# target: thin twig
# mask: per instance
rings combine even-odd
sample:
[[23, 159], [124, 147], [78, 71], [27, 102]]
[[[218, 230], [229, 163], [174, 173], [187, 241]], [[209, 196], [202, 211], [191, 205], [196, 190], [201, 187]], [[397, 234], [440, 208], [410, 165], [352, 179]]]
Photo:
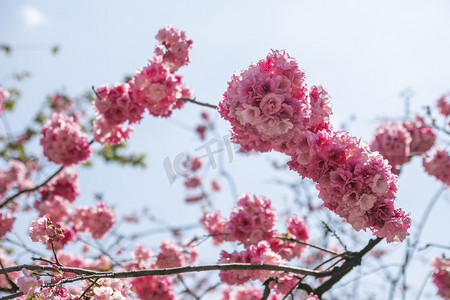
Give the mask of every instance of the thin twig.
[[32, 188], [26, 189], [19, 191], [15, 194], [6, 199], [5, 201], [0, 204], [0, 209], [2, 208], [17, 197], [25, 193], [32, 192], [33, 192], [44, 186], [57, 175], [66, 167], [62, 166], [61, 167], [42, 183]]
[[178, 100], [184, 101], [186, 102], [190, 102], [198, 105], [207, 107], [215, 109], [218, 108], [214, 105], [202, 102], [196, 101], [194, 97], [193, 99], [187, 98], [179, 98]]
[[[118, 272], [99, 272], [85, 269], [61, 266], [57, 271], [73, 273], [79, 275], [71, 278], [65, 278], [58, 282], [58, 285], [65, 283], [98, 278], [133, 278], [145, 276], [166, 275], [170, 275], [194, 272], [221, 270], [225, 271], [234, 270], [259, 270], [278, 271], [287, 273], [309, 275], [318, 278], [326, 277], [332, 275], [334, 271], [319, 271], [301, 268], [282, 265], [256, 264], [238, 263], [232, 263], [228, 264], [223, 264], [205, 265], [158, 269], [141, 270]], [[54, 266], [31, 265], [25, 264], [6, 268], [0, 271], [0, 274], [4, 274], [12, 272], [19, 271], [23, 268], [33, 271], [33, 270], [42, 271], [55, 271]]]
[[332, 254], [336, 256], [340, 256], [343, 255], [336, 252], [323, 247], [312, 244], [299, 240], [293, 238], [283, 237], [277, 237], [277, 238], [285, 241], [289, 241], [297, 243], [311, 247], [328, 253]]

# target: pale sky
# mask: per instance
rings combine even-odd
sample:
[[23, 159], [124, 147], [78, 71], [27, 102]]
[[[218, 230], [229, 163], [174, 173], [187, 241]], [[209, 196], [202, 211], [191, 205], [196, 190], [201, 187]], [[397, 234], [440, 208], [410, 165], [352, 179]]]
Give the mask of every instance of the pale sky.
[[[194, 42], [190, 64], [181, 70], [185, 82], [193, 87], [197, 100], [217, 104], [232, 74], [265, 57], [270, 49], [285, 49], [305, 71], [308, 85], [323, 84], [332, 97], [333, 111], [332, 122], [337, 128], [353, 114], [357, 117], [348, 130], [369, 142], [381, 118], [397, 118], [403, 116], [404, 106], [399, 94], [406, 88], [411, 88], [415, 95], [412, 99], [411, 110], [420, 112], [423, 105], [433, 105], [439, 96], [450, 91], [450, 1], [443, 0], [361, 1], [297, 1], [237, 1], [72, 1], [0, 1], [0, 44], [5, 43], [12, 45], [12, 53], [9, 57], [0, 52], [0, 84], [7, 86], [12, 82], [2, 81], [13, 71], [30, 71], [33, 77], [19, 86], [23, 94], [11, 123], [14, 128], [19, 128], [24, 120], [29, 119], [50, 92], [65, 91], [72, 97], [103, 83], [112, 84], [145, 65], [147, 60], [152, 58], [156, 31], [167, 24], [184, 30]], [[147, 152], [149, 169], [141, 170], [96, 164], [96, 169], [82, 170], [81, 175], [83, 193], [80, 203], [92, 203], [93, 192], [104, 192], [107, 201], [126, 211], [139, 210], [143, 202], [151, 206], [163, 219], [182, 220], [185, 215], [199, 215], [198, 206], [185, 207], [182, 201], [183, 191], [179, 180], [171, 186], [163, 169], [163, 160], [184, 151], [194, 152], [201, 144], [180, 123], [193, 129], [198, 122], [201, 108], [186, 105], [185, 110], [175, 112], [169, 120], [145, 117], [130, 141], [131, 149]], [[262, 193], [272, 199], [280, 196], [280, 190], [263, 183], [273, 178], [270, 166], [263, 163], [271, 157], [267, 155], [235, 156], [233, 162], [224, 163], [237, 182], [238, 192]], [[433, 178], [423, 175], [420, 158], [405, 166], [405, 174], [401, 177], [397, 206], [412, 212], [412, 220], [418, 220], [427, 202], [439, 185]], [[424, 233], [431, 242], [449, 243], [436, 228], [450, 228], [448, 214], [449, 204], [447, 192], [446, 200], [439, 202]], [[221, 135], [226, 135], [230, 127], [215, 114]], [[216, 205], [226, 210], [232, 206], [228, 198]], [[56, 56], [50, 55], [50, 48], [60, 44], [60, 53]], [[217, 170], [211, 170], [210, 174], [217, 176]]]

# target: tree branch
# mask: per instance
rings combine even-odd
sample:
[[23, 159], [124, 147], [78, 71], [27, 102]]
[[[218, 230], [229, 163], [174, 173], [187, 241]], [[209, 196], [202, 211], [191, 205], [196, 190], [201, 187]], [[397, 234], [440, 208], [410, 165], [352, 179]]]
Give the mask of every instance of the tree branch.
[[17, 197], [25, 193], [32, 192], [33, 192], [44, 186], [52, 179], [58, 174], [66, 167], [62, 166], [61, 167], [42, 183], [32, 188], [26, 189], [19, 191], [15, 194], [6, 199], [5, 201], [0, 204], [0, 209], [2, 208]]
[[348, 259], [339, 267], [334, 268], [331, 271], [331, 278], [315, 289], [314, 293], [320, 298], [322, 295], [324, 293], [333, 287], [334, 283], [335, 284], [355, 267], [360, 265], [362, 257], [375, 247], [383, 238], [379, 238], [369, 240], [368, 244], [360, 251], [351, 253]]
[[218, 108], [214, 105], [202, 102], [200, 102], [194, 99], [186, 98], [180, 98], [177, 100], [188, 102], [190, 102], [198, 105], [207, 107], [215, 109]]

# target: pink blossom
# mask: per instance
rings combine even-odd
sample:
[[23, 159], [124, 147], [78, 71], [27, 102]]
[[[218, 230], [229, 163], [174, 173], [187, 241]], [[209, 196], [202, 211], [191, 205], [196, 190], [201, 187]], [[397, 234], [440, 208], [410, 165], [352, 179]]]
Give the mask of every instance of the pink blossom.
[[269, 286], [269, 287], [274, 288], [275, 292], [279, 293], [280, 294], [285, 295], [289, 294], [299, 281], [300, 280], [293, 275], [291, 274], [285, 274], [277, 278], [276, 283], [275, 282], [271, 282]]
[[159, 268], [167, 268], [180, 267], [184, 265], [185, 261], [184, 251], [182, 247], [175, 243], [168, 241], [163, 241], [160, 245], [161, 251], [157, 257], [156, 266]]
[[34, 184], [30, 178], [34, 171], [38, 168], [37, 164], [31, 161], [27, 161], [23, 162], [15, 159], [11, 159], [8, 163], [8, 170], [0, 170], [0, 196], [2, 196], [9, 190], [13, 188], [24, 189], [31, 188]]
[[411, 135], [401, 122], [390, 122], [386, 123], [382, 123], [378, 128], [373, 141], [370, 146], [373, 151], [377, 151], [381, 153], [385, 159], [387, 159], [391, 165], [391, 166], [395, 167], [400, 166], [409, 161], [410, 149], [410, 144], [412, 140]]
[[155, 54], [162, 57], [163, 62], [168, 68], [171, 72], [175, 72], [181, 67], [190, 63], [189, 56], [192, 46], [193, 41], [187, 39], [184, 31], [175, 29], [170, 26], [171, 25], [167, 25], [158, 31], [156, 38], [158, 42], [158, 45], [155, 50]]
[[408, 130], [411, 136], [411, 142], [409, 146], [411, 155], [419, 155], [424, 153], [430, 149], [435, 143], [437, 137], [434, 131], [433, 127], [426, 125], [424, 118], [418, 115], [417, 114], [416, 120], [412, 121], [406, 121], [402, 123], [404, 127]]
[[[18, 264], [11, 259], [11, 258], [1, 246], [0, 248], [0, 260], [5, 268], [10, 267], [16, 266]], [[11, 287], [9, 281], [3, 273], [1, 276], [0, 274], [0, 286], [5, 287]], [[8, 274], [10, 278], [14, 281], [20, 276], [19, 272], [12, 272]]]
[[7, 233], [12, 230], [13, 224], [15, 220], [15, 216], [14, 218], [9, 212], [0, 211], [0, 238], [1, 238]]
[[270, 200], [263, 196], [247, 194], [239, 195], [237, 207], [233, 208], [228, 222], [226, 225], [226, 230], [230, 235], [230, 240], [237, 240], [241, 242], [246, 246], [257, 243], [263, 240], [266, 240], [274, 236], [274, 232], [273, 227], [276, 223], [277, 219], [275, 209], [271, 207]]
[[96, 208], [91, 208], [83, 206], [77, 208], [72, 218], [74, 223], [74, 228], [78, 231], [89, 232], [93, 238], [98, 239], [102, 238], [111, 228], [115, 222], [115, 214], [113, 209], [107, 206], [106, 202], [97, 202]]
[[222, 216], [218, 210], [213, 211], [205, 213], [204, 217], [201, 219], [201, 223], [212, 237], [213, 243], [217, 245], [223, 242], [226, 238], [226, 225], [228, 220]]
[[58, 195], [55, 195], [48, 198], [43, 201], [35, 201], [34, 206], [39, 212], [39, 217], [46, 216], [53, 220], [53, 221], [58, 222], [65, 221], [71, 215], [72, 211], [72, 206], [70, 201]]
[[139, 266], [143, 268], [144, 268], [151, 265], [151, 261], [153, 253], [149, 249], [143, 248], [145, 247], [141, 244], [136, 244], [135, 249], [132, 254], [132, 259], [133, 263], [135, 263]]
[[178, 98], [184, 97], [189, 98], [191, 94], [189, 90], [181, 81], [181, 76], [175, 76], [169, 71], [163, 63], [161, 57], [157, 57], [147, 63], [149, 64], [141, 70], [137, 71], [136, 75], [131, 79], [130, 83], [133, 99], [140, 105], [146, 108], [151, 115], [165, 117], [169, 117], [174, 109], [180, 108], [184, 105], [184, 101], [179, 101]]
[[330, 118], [332, 111], [331, 102], [331, 98], [328, 93], [322, 85], [317, 85], [310, 88], [309, 94], [311, 105], [311, 114], [309, 126], [312, 128], [316, 128], [321, 129], [329, 126]]
[[[222, 295], [221, 300], [260, 300], [263, 296], [263, 290], [259, 287], [251, 285], [243, 285], [233, 289], [232, 287], [228, 286], [225, 287]], [[281, 299], [280, 295], [272, 294], [266, 299], [273, 300], [279, 300]]]
[[20, 291], [24, 293], [25, 296], [34, 296], [39, 295], [39, 292], [44, 283], [44, 282], [40, 277], [40, 276], [32, 274], [28, 270], [24, 269], [22, 269], [22, 276], [18, 278], [17, 282], [17, 286], [18, 286]]
[[432, 154], [428, 156], [423, 156], [423, 164], [427, 173], [435, 177], [449, 187], [450, 183], [450, 156], [448, 152], [442, 148], [438, 147], [434, 149]]
[[130, 127], [126, 127], [120, 124], [114, 125], [109, 122], [101, 115], [97, 115], [97, 118], [94, 120], [93, 127], [94, 140], [102, 144], [109, 144], [116, 145], [126, 140], [130, 137], [134, 130], [134, 129]]
[[446, 299], [450, 299], [450, 259], [441, 258], [436, 256], [432, 264], [433, 276], [433, 282], [438, 289], [438, 295]]
[[72, 202], [79, 196], [80, 190], [78, 179], [78, 175], [77, 171], [73, 168], [66, 168], [58, 174], [45, 186], [40, 188], [39, 191], [42, 197], [42, 201], [48, 199], [50, 196], [55, 195], [60, 196]]
[[443, 95], [438, 99], [437, 104], [437, 106], [439, 113], [446, 117], [448, 117], [450, 114], [450, 93], [448, 93]]
[[10, 96], [10, 95], [9, 91], [5, 89], [0, 86], [0, 116], [3, 113], [6, 103]]
[[190, 188], [194, 188], [200, 186], [202, 182], [201, 178], [197, 176], [194, 177], [190, 178], [189, 178], [184, 181], [184, 183], [185, 187]]
[[307, 299], [305, 300], [320, 300], [318, 296], [313, 293], [310, 293]]
[[311, 112], [311, 104], [308, 97], [303, 71], [298, 66], [295, 60], [283, 51], [272, 51], [266, 58], [240, 72], [235, 74], [229, 82], [228, 87], [218, 107], [220, 115], [230, 122], [233, 129], [232, 140], [241, 145], [242, 151], [256, 151], [265, 152], [273, 149], [283, 152], [287, 151], [286, 144], [296, 132], [307, 129]]
[[69, 166], [87, 160], [91, 153], [86, 134], [81, 131], [81, 127], [73, 121], [73, 119], [62, 114], [58, 114], [54, 113], [42, 130], [42, 137], [40, 143], [44, 149], [44, 155], [51, 161], [65, 166]]
[[62, 229], [60, 224], [56, 222], [52, 222], [49, 218], [44, 216], [32, 221], [29, 230], [29, 234], [33, 242], [40, 242], [44, 244], [53, 243], [54, 241], [58, 241], [64, 238], [64, 233]]
[[[346, 132], [330, 132], [326, 130], [321, 130], [316, 133], [301, 133], [290, 143], [292, 160], [288, 163], [290, 167], [298, 172], [304, 177], [310, 178], [318, 183], [319, 197], [324, 200], [324, 206], [333, 211], [350, 223], [357, 230], [365, 230], [369, 228], [378, 236], [387, 238], [388, 242], [401, 241], [408, 235], [407, 230], [410, 225], [410, 216], [393, 208], [393, 201], [397, 189], [396, 176], [391, 172], [391, 168], [383, 158], [376, 152], [372, 152], [366, 144], [356, 139]], [[386, 210], [386, 202], [392, 209]]]
[[111, 125], [119, 125], [127, 121], [131, 124], [138, 123], [141, 119], [145, 108], [138, 102], [132, 96], [129, 84], [125, 83], [118, 83], [112, 88], [107, 85], [104, 85], [97, 88], [97, 94], [98, 96], [95, 102], [95, 106], [99, 114], [101, 114]]
[[[266, 241], [262, 241], [255, 245], [251, 245], [243, 251], [239, 252], [235, 251], [231, 253], [222, 250], [218, 264], [234, 263], [264, 264], [279, 265], [286, 263], [279, 255], [272, 251], [268, 242]], [[275, 277], [279, 276], [280, 272], [263, 270], [234, 270], [232, 271], [220, 271], [219, 275], [222, 281], [228, 284], [242, 284], [251, 279], [254, 280], [259, 280], [263, 282], [270, 277]]]
[[178, 299], [173, 289], [173, 284], [171, 278], [167, 276], [146, 276], [142, 277], [138, 277], [133, 279], [131, 283], [139, 299], [146, 300], [171, 300]]

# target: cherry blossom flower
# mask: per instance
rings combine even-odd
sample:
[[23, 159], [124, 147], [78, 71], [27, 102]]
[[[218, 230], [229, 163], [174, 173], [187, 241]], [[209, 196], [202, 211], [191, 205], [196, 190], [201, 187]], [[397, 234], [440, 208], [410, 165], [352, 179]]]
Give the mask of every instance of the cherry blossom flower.
[[49, 160], [64, 166], [68, 166], [82, 162], [87, 160], [91, 153], [86, 134], [81, 131], [81, 128], [72, 118], [62, 114], [54, 113], [42, 130], [42, 137], [40, 143], [43, 146], [44, 154]]

